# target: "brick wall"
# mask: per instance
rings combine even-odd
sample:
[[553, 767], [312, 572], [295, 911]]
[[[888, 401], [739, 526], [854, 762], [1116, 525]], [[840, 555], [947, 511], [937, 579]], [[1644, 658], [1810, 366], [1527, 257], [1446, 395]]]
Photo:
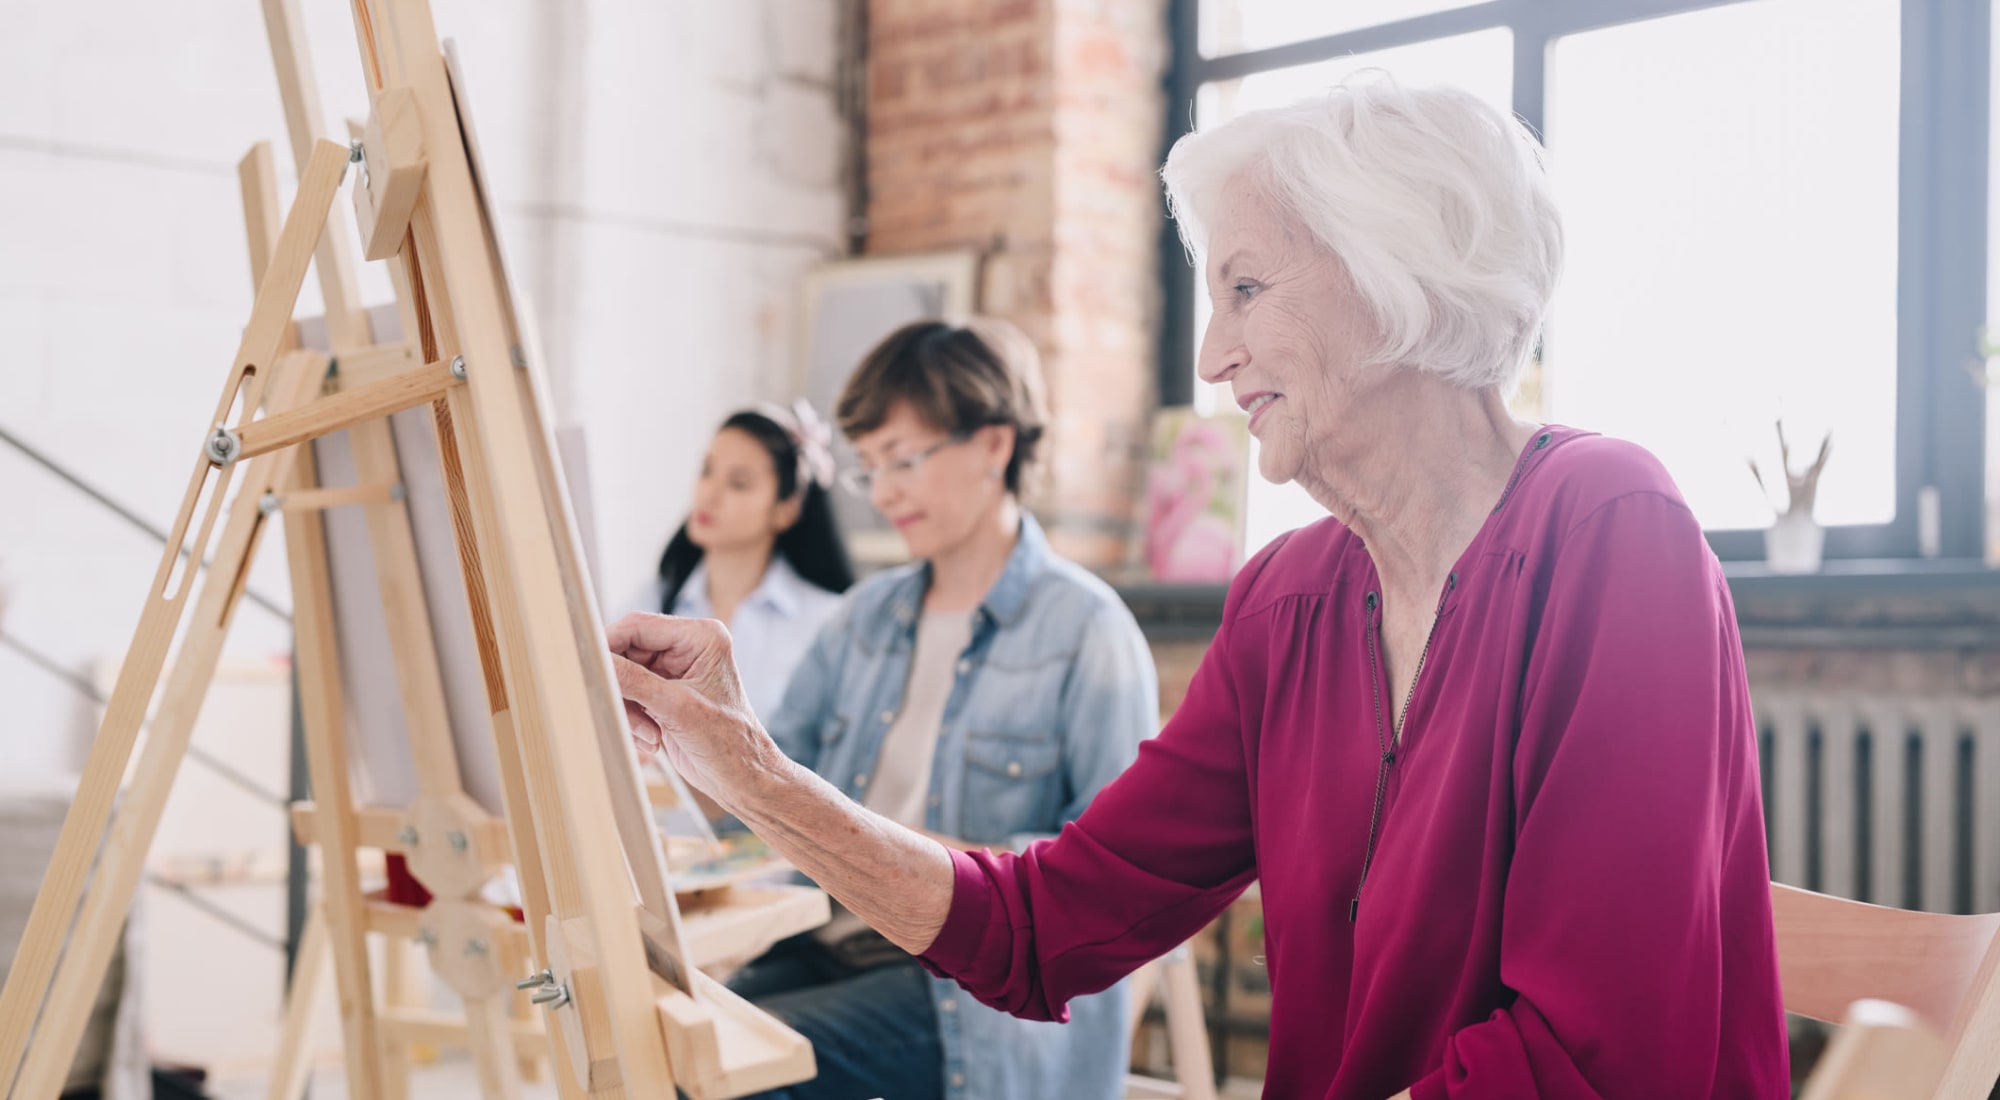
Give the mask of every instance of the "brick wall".
[[970, 247], [982, 253], [981, 308], [1019, 323], [1044, 354], [1054, 417], [1033, 502], [1061, 552], [1098, 568], [1122, 564], [1138, 495], [1139, 461], [1152, 402], [1157, 315], [1157, 239], [1161, 205], [1156, 177], [1163, 101], [1158, 89], [1167, 56], [1164, 0], [1018, 0], [973, 4], [926, 0], [870, 0], [868, 12], [867, 252], [876, 256]]

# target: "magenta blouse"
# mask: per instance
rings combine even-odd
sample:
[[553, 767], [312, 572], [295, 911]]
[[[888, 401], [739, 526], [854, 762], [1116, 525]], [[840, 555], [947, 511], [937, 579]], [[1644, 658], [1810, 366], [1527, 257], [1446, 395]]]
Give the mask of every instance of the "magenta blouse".
[[1547, 428], [1524, 449], [1509, 490], [1452, 572], [1399, 742], [1390, 744], [1377, 577], [1360, 540], [1332, 519], [1288, 535], [1250, 562], [1231, 586], [1221, 626], [1177, 714], [1076, 822], [1021, 854], [957, 853], [949, 919], [923, 961], [986, 1003], [1029, 1018], [1063, 1019], [1069, 998], [1100, 989], [1198, 932], [1254, 880], [1261, 880], [1272, 1003], [1267, 1097], [1383, 1100], [1408, 1087], [1417, 1098], [1774, 1098], [1788, 1095], [1787, 1051], [1775, 953], [1755, 732], [1730, 594], [1698, 524], [1658, 461], [1635, 446], [1571, 429]]

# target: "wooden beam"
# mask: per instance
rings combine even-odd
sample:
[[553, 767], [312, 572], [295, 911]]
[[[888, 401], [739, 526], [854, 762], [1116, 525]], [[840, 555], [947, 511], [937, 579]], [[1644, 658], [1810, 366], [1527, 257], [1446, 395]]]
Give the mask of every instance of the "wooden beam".
[[[518, 612], [512, 602], [495, 600], [501, 587], [496, 575], [507, 568], [508, 548], [493, 529], [494, 487], [486, 468], [478, 421], [458, 416], [470, 403], [462, 387], [434, 406], [439, 438], [476, 639], [484, 668], [509, 825], [512, 832], [533, 956], [545, 962], [551, 957], [544, 934], [550, 915], [575, 914], [583, 908], [582, 892], [570, 854], [574, 844], [554, 786], [548, 739], [539, 734], [541, 714], [536, 676], [510, 674], [510, 663], [522, 660]], [[568, 1068], [573, 1062], [563, 1029], [551, 1029], [557, 1085], [565, 1097], [586, 1091]], [[590, 1091], [594, 1100], [612, 1100], [625, 1094], [613, 1086]], [[613, 1049], [609, 1032], [586, 1034], [597, 1049]]]
[[[283, 110], [296, 166], [303, 172], [314, 144], [332, 137], [325, 130], [309, 46], [297, 0], [263, 0], [263, 9]], [[330, 211], [329, 224], [335, 229], [318, 242], [318, 271], [330, 345], [336, 354], [371, 343], [365, 312], [361, 307], [356, 272], [343, 211]], [[348, 143], [338, 142], [344, 158]]]
[[[464, 1018], [451, 1013], [420, 1008], [394, 1008], [381, 1013], [381, 1023], [386, 1033], [405, 1043], [421, 1043], [447, 1049], [469, 1049], [471, 1044], [469, 1029]], [[550, 1039], [539, 1018], [529, 1017], [514, 1021], [509, 1030], [510, 1040], [520, 1054], [539, 1058], [548, 1057], [550, 1050]]]
[[246, 232], [253, 286], [260, 284], [271, 260], [281, 230], [282, 206], [278, 198], [276, 169], [271, 145], [267, 141], [255, 144], [237, 166], [246, 222]]
[[[362, 807], [354, 810], [350, 815], [355, 824], [356, 843], [360, 846], [400, 853], [408, 851], [398, 837], [404, 822], [403, 811], [390, 808]], [[480, 850], [504, 854], [508, 849], [507, 823], [497, 818], [488, 818], [471, 826], [473, 844]], [[317, 842], [319, 811], [316, 801], [294, 802], [290, 809], [292, 827], [301, 844], [309, 846]]]
[[700, 971], [693, 972], [698, 1000], [661, 982], [657, 987], [656, 1010], [676, 1072], [678, 1086], [693, 1100], [723, 1100], [810, 1080], [817, 1072], [811, 1042]]
[[364, 183], [352, 191], [357, 224], [361, 232], [365, 259], [382, 260], [393, 258], [407, 236], [410, 216], [420, 192], [425, 168], [422, 127], [414, 98], [403, 88], [388, 88], [378, 94], [359, 141], [363, 153]]
[[399, 341], [393, 343], [377, 344], [362, 348], [343, 349], [336, 353], [329, 385], [332, 390], [349, 390], [424, 366], [416, 354], [412, 343]]
[[[400, 501], [368, 507], [367, 522], [390, 644], [394, 653], [420, 789], [427, 795], [444, 796], [461, 788], [427, 605], [422, 597], [421, 582], [407, 511]], [[289, 131], [297, 156], [325, 133], [310, 56], [296, 0], [264, 0], [264, 10]], [[318, 261], [329, 343], [336, 357], [348, 360], [379, 350], [357, 290], [356, 265], [344, 234], [332, 233], [321, 242]], [[394, 482], [402, 480], [388, 426], [363, 416], [349, 430], [357, 472], [363, 482]], [[395, 130], [399, 150], [411, 141], [410, 121], [399, 114]], [[366, 383], [341, 389], [341, 396], [357, 395], [370, 388]], [[436, 393], [386, 411], [411, 407], [436, 397]], [[408, 346], [417, 340], [417, 331], [407, 330], [402, 341]]]
[[[162, 663], [149, 656], [157, 645], [162, 657], [179, 618], [180, 601], [193, 586], [189, 576], [170, 600], [161, 603], [159, 583], [171, 574], [180, 542], [170, 539], [161, 574], [140, 626], [34, 907], [0, 1001], [0, 1080], [12, 1081], [16, 1097], [53, 1097], [60, 1092], [126, 919], [152, 837], [191, 738], [194, 719], [221, 652], [225, 628], [263, 517], [254, 507], [231, 510], [132, 778], [121, 794], [119, 786]], [[249, 463], [242, 485], [256, 499], [290, 474], [289, 453]], [[194, 556], [198, 561], [231, 479], [220, 470]], [[304, 370], [280, 380], [278, 408], [298, 399], [311, 379]], [[277, 312], [268, 295], [283, 289], [275, 264], [252, 314]], [[307, 230], [297, 204], [284, 232], [293, 245]], [[196, 479], [178, 526], [184, 531], [203, 479]], [[325, 170], [306, 184], [329, 190]], [[231, 378], [246, 385], [250, 379], [241, 362]], [[33, 1047], [26, 1040], [45, 999]], [[114, 796], [119, 804], [115, 819], [109, 814]], [[274, 325], [265, 333], [274, 342], [278, 331]]]
[[325, 918], [322, 908], [314, 904], [310, 909], [294, 958], [291, 986], [288, 992], [285, 1024], [266, 1094], [267, 1100], [300, 1100], [312, 1066], [307, 1047], [314, 1024], [319, 991], [330, 965]]
[[[454, 107], [430, 14], [422, 0], [358, 0], [373, 29], [373, 44], [406, 51], [383, 58], [383, 81], [410, 88], [418, 100], [429, 155], [424, 196], [412, 217], [412, 231], [426, 296], [441, 288], [449, 294], [449, 313], [433, 308], [432, 318], [449, 316], [453, 327], [437, 334], [439, 356], [463, 354], [468, 364], [471, 417], [479, 426], [490, 495], [472, 498], [475, 512], [490, 506], [481, 547], [506, 554], [504, 562], [487, 561], [511, 689], [531, 678], [538, 687], [532, 716], [515, 689], [523, 762], [548, 761], [551, 771], [527, 768], [530, 789], [555, 781], [534, 796], [538, 830], [551, 819], [565, 824], [571, 843], [566, 854], [542, 845], [546, 861], [571, 864], [604, 961], [601, 974], [613, 1042], [590, 1049], [591, 1057], [616, 1053], [624, 1088], [636, 1096], [670, 1096], [676, 1078], [667, 1063], [650, 986], [647, 952], [630, 908], [633, 864], [646, 853], [626, 851], [609, 799], [612, 781], [599, 746], [593, 690], [617, 707], [606, 658], [586, 667], [577, 648], [575, 632], [601, 630], [594, 609], [565, 576], [554, 543], [547, 500], [523, 487], [541, 485], [506, 335], [508, 328]], [[641, 797], [636, 777], [627, 772], [635, 801]], [[583, 715], [592, 715], [592, 729], [577, 728]], [[665, 918], [676, 929], [670, 894]]]
[[824, 925], [830, 918], [830, 903], [825, 893], [814, 887], [789, 885], [736, 886], [721, 892], [724, 896], [707, 903], [692, 900], [684, 902], [682, 924], [691, 964], [697, 968], [754, 959], [780, 940]]
[[267, 498], [271, 507], [284, 512], [321, 511], [332, 508], [365, 504], [387, 503], [401, 498], [400, 483], [383, 483], [329, 489], [295, 490]]
[[376, 382], [322, 397], [307, 406], [245, 423], [236, 431], [241, 441], [236, 459], [251, 458], [433, 401], [458, 383], [449, 363], [438, 362]]
[[259, 282], [251, 315], [240, 342], [237, 364], [260, 366], [274, 363], [291, 320], [307, 269], [324, 234], [333, 200], [346, 172], [348, 151], [336, 144], [322, 141], [314, 144], [300, 171], [301, 182], [263, 278]]
[[504, 992], [464, 998], [468, 1037], [481, 1096], [486, 1100], [521, 1100], [519, 1063], [515, 1056], [517, 1048], [512, 1036], [513, 1024], [506, 999], [515, 992], [510, 988]]
[[[286, 543], [293, 589], [295, 645], [300, 714], [304, 726], [313, 791], [332, 809], [311, 819], [312, 837], [322, 851], [322, 907], [325, 911], [339, 999], [350, 1095], [389, 1097], [390, 1080], [385, 1071], [366, 938], [368, 929], [355, 854], [360, 837], [351, 788], [337, 639], [322, 515], [313, 511], [285, 515]], [[311, 448], [294, 448], [300, 459], [299, 487], [316, 486]]]

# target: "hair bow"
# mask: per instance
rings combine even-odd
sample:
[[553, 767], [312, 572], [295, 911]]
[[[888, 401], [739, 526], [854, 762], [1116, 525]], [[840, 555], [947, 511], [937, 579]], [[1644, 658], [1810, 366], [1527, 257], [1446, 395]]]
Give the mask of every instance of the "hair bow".
[[807, 400], [799, 399], [789, 408], [774, 404], [762, 405], [760, 410], [788, 433], [798, 453], [800, 483], [810, 482], [829, 489], [833, 483], [835, 468], [831, 449], [832, 437], [830, 429]]

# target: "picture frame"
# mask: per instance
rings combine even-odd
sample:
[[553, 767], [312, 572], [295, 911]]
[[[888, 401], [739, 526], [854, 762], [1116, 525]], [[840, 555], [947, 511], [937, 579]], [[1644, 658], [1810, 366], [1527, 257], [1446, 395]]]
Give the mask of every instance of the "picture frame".
[[[803, 280], [794, 395], [802, 396], [831, 423], [840, 391], [866, 354], [885, 337], [907, 323], [929, 319], [964, 321], [978, 309], [979, 254], [968, 249], [942, 252], [834, 261], [810, 271]], [[909, 556], [898, 532], [864, 499], [836, 488], [833, 493], [835, 513], [855, 564], [865, 570], [905, 562]], [[837, 469], [855, 465], [855, 453], [836, 429], [832, 448]]]

